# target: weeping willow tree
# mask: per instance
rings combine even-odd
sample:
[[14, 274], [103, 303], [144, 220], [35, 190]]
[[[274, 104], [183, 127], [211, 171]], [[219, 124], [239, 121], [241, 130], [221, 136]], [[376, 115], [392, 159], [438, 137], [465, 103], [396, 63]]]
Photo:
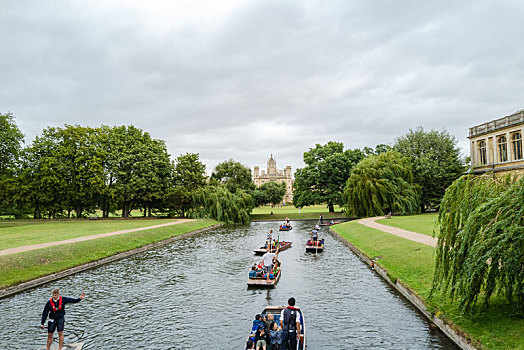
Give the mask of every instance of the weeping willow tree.
[[346, 212], [350, 215], [360, 216], [358, 217], [383, 215], [389, 211], [406, 215], [417, 213], [420, 209], [418, 188], [413, 182], [413, 177], [408, 160], [396, 151], [389, 151], [378, 155], [367, 157], [354, 167], [349, 178], [346, 183], [344, 194]]
[[243, 190], [238, 190], [233, 194], [222, 184], [217, 186], [206, 186], [198, 190], [193, 194], [192, 203], [193, 215], [197, 217], [210, 218], [230, 224], [237, 223], [246, 224], [250, 222], [250, 213], [254, 206], [254, 202], [252, 196]]
[[436, 262], [432, 294], [439, 290], [453, 299], [458, 298], [463, 311], [471, 312], [479, 300], [483, 300], [483, 307], [487, 309], [491, 297], [494, 295], [506, 298], [510, 303], [514, 303], [517, 312], [524, 313], [524, 177], [515, 182], [508, 177], [496, 180], [488, 176], [475, 176], [467, 175], [458, 179], [447, 189], [441, 204], [438, 220], [440, 230], [436, 256]]

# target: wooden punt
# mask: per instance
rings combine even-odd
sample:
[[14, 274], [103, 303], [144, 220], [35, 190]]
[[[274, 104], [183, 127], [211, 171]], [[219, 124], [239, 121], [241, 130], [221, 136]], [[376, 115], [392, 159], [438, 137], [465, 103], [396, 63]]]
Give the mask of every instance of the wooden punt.
[[322, 223], [318, 225], [321, 226], [329, 226], [341, 223], [343, 222], [336, 222], [332, 223], [328, 222], [326, 223]]
[[[297, 341], [297, 346], [296, 350], [306, 350], [306, 326], [304, 318], [304, 315], [302, 311], [299, 307], [295, 307], [300, 315], [301, 330], [300, 331], [300, 338], [298, 342]], [[286, 306], [267, 306], [261, 313], [261, 317], [266, 317], [272, 313], [274, 321], [278, 324], [280, 324], [280, 317], [282, 310], [286, 308]], [[245, 345], [244, 349], [247, 349]], [[296, 349], [291, 349], [294, 350]]]
[[[64, 344], [62, 348], [62, 350], [82, 350], [84, 343], [72, 343], [68, 344]], [[51, 350], [58, 350], [59, 344], [58, 346], [58, 341], [55, 340], [51, 346]], [[45, 350], [46, 348], [47, 347], [42, 347], [38, 349], [41, 350]]]
[[324, 249], [324, 242], [323, 240], [319, 240], [319, 241], [321, 244], [317, 246], [315, 245], [311, 245], [311, 240], [308, 240], [306, 244], [306, 252], [322, 252]]
[[[281, 241], [280, 244], [279, 252], [287, 249], [291, 247], [292, 243], [291, 241]], [[262, 255], [266, 253], [267, 251], [268, 250], [264, 247], [262, 247], [253, 251], [257, 255]], [[273, 249], [272, 248], [271, 253], [275, 253], [277, 249]]]
[[276, 277], [276, 278], [268, 280], [265, 278], [261, 277], [249, 278], [247, 284], [252, 287], [267, 287], [271, 288], [275, 287], [275, 286], [279, 279], [281, 274], [281, 270], [279, 272]]
[[289, 226], [285, 228], [281, 226], [280, 225], [279, 231], [290, 231], [292, 228], [292, 226]]

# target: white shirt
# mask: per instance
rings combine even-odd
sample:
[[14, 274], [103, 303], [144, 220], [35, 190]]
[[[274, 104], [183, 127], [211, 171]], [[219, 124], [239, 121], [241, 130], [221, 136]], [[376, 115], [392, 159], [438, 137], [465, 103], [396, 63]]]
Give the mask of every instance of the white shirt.
[[266, 252], [263, 256], [262, 258], [264, 263], [264, 266], [271, 266], [272, 264], [272, 260], [276, 255], [277, 254], [273, 253]]

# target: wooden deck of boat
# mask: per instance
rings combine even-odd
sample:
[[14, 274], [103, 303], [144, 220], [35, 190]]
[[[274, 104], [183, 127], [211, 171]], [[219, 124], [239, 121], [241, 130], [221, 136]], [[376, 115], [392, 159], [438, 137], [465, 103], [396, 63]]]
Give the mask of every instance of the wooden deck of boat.
[[[62, 350], [82, 350], [84, 343], [72, 343], [68, 344], [64, 344], [62, 348]], [[58, 350], [59, 344], [58, 346], [58, 341], [55, 340], [51, 346], [51, 350]], [[45, 346], [43, 347], [38, 348], [38, 350], [45, 350], [46, 348]]]
[[312, 246], [306, 246], [306, 252], [322, 252], [324, 249], [323, 245], [322, 247]]
[[[267, 249], [261, 247], [261, 248], [254, 250], [254, 253], [258, 255], [262, 255], [266, 253], [267, 251]], [[280, 247], [279, 252], [280, 252], [287, 249], [291, 247], [292, 243], [291, 241], [285, 243], [290, 243]], [[272, 251], [273, 253], [277, 250], [276, 249]]]
[[248, 279], [248, 283], [247, 281], [248, 286], [259, 287], [274, 287], [278, 281], [281, 275], [281, 272], [279, 272], [275, 279], [270, 279], [269, 281], [265, 278], [260, 277]]

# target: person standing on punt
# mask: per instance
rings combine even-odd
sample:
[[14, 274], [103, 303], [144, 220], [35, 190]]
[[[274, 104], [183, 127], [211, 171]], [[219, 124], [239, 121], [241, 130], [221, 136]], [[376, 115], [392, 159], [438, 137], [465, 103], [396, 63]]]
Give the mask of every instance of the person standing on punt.
[[288, 301], [288, 306], [282, 310], [280, 317], [280, 322], [282, 329], [282, 341], [281, 350], [295, 350], [297, 347], [297, 341], [300, 335], [301, 316], [296, 307], [295, 309], [295, 300], [292, 296]]
[[312, 239], [312, 243], [316, 245], [318, 238], [318, 231], [315, 226], [315, 229], [314, 227], [311, 233]]
[[78, 303], [85, 297], [85, 293], [81, 294], [79, 299], [60, 296], [59, 289], [54, 289], [52, 292], [52, 297], [46, 304], [43, 311], [41, 321], [41, 329], [44, 329], [44, 324], [48, 316], [49, 316], [47, 341], [46, 350], [49, 350], [53, 341], [53, 334], [56, 328], [59, 335], [59, 349], [62, 349], [64, 341], [64, 337], [63, 333], [65, 321], [65, 304], [72, 303]]
[[263, 255], [262, 259], [264, 264], [264, 271], [267, 277], [267, 281], [271, 280], [270, 279], [269, 276], [272, 270], [273, 264], [273, 259], [275, 256], [277, 260], [280, 246], [279, 248], [278, 246], [275, 253], [271, 253], [271, 249], [269, 248], [268, 247], [267, 252]]

